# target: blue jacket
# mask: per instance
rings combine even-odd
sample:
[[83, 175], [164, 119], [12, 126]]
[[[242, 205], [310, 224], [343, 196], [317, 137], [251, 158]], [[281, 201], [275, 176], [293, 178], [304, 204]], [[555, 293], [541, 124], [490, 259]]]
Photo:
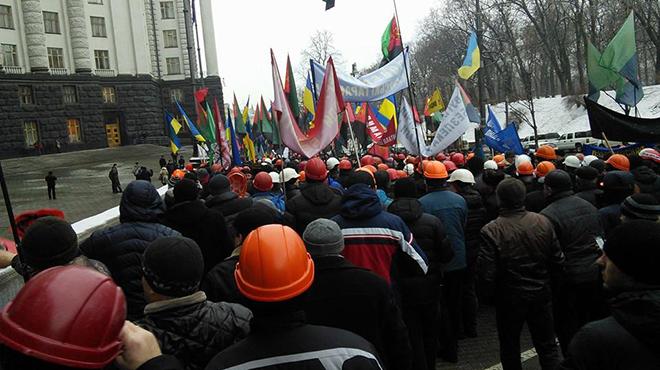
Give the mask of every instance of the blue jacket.
[[444, 272], [448, 272], [466, 268], [465, 230], [468, 210], [466, 200], [461, 196], [448, 190], [437, 190], [429, 193], [419, 199], [424, 211], [439, 218], [444, 226], [449, 240], [454, 251], [454, 256], [452, 260], [443, 267]]
[[251, 195], [251, 197], [255, 203], [256, 202], [262, 199], [270, 200], [280, 213], [283, 213], [285, 210], [285, 203], [282, 195], [273, 194], [272, 192], [258, 192]]
[[384, 190], [380, 189], [377, 189], [376, 192], [378, 197], [381, 204], [384, 209], [387, 209], [392, 202], [393, 202], [393, 199], [389, 198], [387, 194]]
[[332, 188], [336, 189], [341, 193], [339, 194], [343, 194], [344, 190], [344, 188], [340, 182], [336, 180], [331, 177], [328, 177], [328, 185]]

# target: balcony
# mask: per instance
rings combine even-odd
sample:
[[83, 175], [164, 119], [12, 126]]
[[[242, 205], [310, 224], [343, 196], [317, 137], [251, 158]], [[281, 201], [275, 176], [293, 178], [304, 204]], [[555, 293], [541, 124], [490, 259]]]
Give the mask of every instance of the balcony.
[[66, 68], [50, 68], [50, 74], [53, 75], [68, 75], [68, 69]]
[[24, 73], [23, 68], [24, 67], [16, 66], [0, 66], [0, 70], [4, 72], [6, 74], [22, 74]]
[[116, 75], [116, 73], [114, 69], [95, 69], [94, 72], [95, 75], [102, 77], [115, 77]]

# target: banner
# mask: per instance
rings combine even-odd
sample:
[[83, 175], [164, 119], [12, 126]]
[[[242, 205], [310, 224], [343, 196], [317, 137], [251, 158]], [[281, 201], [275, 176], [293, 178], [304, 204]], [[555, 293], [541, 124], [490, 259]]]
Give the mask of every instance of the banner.
[[[348, 102], [361, 102], [381, 100], [408, 87], [408, 82], [406, 76], [406, 68], [403, 61], [410, 67], [408, 53], [406, 50], [384, 66], [366, 75], [356, 78], [350, 75], [336, 71], [344, 100]], [[315, 61], [311, 61], [313, 75], [316, 86], [316, 90], [320, 91], [322, 82], [325, 74], [325, 68]]]
[[444, 112], [442, 121], [437, 130], [434, 138], [428, 148], [426, 156], [435, 155], [446, 148], [459, 138], [472, 126], [469, 119], [464, 101], [459, 86], [456, 85], [446, 110]]
[[409, 104], [404, 96], [401, 102], [399, 116], [399, 122], [397, 132], [397, 139], [400, 144], [404, 146], [409, 153], [416, 155], [420, 155], [420, 149], [418, 145], [418, 134], [419, 136], [420, 144], [424, 153], [426, 152], [426, 146], [422, 141], [424, 134], [420, 125], [415, 124], [413, 114]]
[[660, 117], [649, 119], [635, 117], [616, 112], [600, 105], [590, 99], [585, 99], [586, 106], [588, 114], [592, 137], [603, 139], [605, 134], [608, 140], [631, 142], [660, 142]]
[[[611, 154], [610, 148], [591, 145], [586, 144], [582, 146], [582, 151], [584, 155], [593, 155], [601, 159], [607, 159]], [[626, 155], [626, 156], [638, 154], [640, 150], [644, 148], [644, 144], [635, 144], [614, 148], [613, 149], [614, 153]]]

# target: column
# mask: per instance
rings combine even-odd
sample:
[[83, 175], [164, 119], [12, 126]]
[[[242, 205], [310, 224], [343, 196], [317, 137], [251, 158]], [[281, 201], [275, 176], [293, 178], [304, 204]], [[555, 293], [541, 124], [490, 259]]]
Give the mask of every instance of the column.
[[91, 73], [91, 65], [88, 29], [86, 28], [87, 19], [84, 13], [84, 0], [67, 0], [66, 2], [69, 26], [70, 38], [74, 63], [74, 68], [76, 73]]
[[215, 33], [213, 19], [212, 4], [212, 0], [200, 0], [200, 12], [201, 16], [204, 45], [206, 68], [206, 76], [219, 76], [217, 55], [215, 37]]
[[49, 72], [49, 67], [42, 11], [39, 0], [21, 0], [22, 8], [29, 65], [32, 72]]

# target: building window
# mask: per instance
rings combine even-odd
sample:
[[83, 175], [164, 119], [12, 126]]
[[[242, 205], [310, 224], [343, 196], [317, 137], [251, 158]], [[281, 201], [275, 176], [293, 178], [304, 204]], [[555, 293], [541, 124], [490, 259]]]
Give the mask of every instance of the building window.
[[177, 35], [176, 30], [165, 30], [164, 32], [163, 30], [164, 40], [164, 47], [167, 48], [174, 48], [178, 47], [177, 40]]
[[172, 103], [178, 102], [182, 102], [183, 100], [183, 90], [181, 89], [170, 89], [170, 99]]
[[101, 0], [88, 0], [88, 3], [91, 4], [103, 4], [103, 1]]
[[107, 37], [106, 31], [105, 20], [103, 17], [90, 17], [91, 18], [92, 36], [95, 37]]
[[175, 17], [174, 2], [172, 1], [164, 1], [160, 3], [161, 9], [161, 18], [164, 19], [174, 19]]
[[177, 56], [173, 58], [166, 58], [167, 74], [170, 75], [174, 75], [179, 74], [181, 73], [180, 68], [180, 60]]
[[94, 50], [96, 69], [110, 69], [109, 52], [106, 50]]
[[52, 68], [64, 68], [63, 48], [49, 48], [51, 47], [47, 48], [48, 53], [49, 67]]
[[69, 143], [79, 143], [82, 141], [81, 128], [80, 121], [77, 119], [67, 119], [67, 127], [68, 137]]
[[77, 93], [77, 89], [75, 85], [64, 85], [63, 88], [63, 103], [66, 104], [70, 104], [77, 103], [78, 101]]
[[31, 86], [18, 86], [18, 94], [21, 105], [34, 104], [34, 100], [33, 93]]
[[58, 13], [54, 12], [50, 12], [44, 11], [43, 14], [45, 33], [58, 34], [60, 33], [60, 29], [59, 22]]
[[26, 147], [33, 148], [39, 141], [38, 125], [36, 121], [25, 121], [23, 124], [24, 136]]
[[13, 19], [12, 16], [11, 7], [6, 5], [0, 5], [0, 28], [14, 29], [13, 23]]
[[1, 44], [2, 54], [2, 59], [0, 62], [3, 66], [18, 66], [17, 50], [16, 45], [8, 44]]
[[116, 103], [116, 99], [115, 88], [113, 87], [102, 87], [102, 91], [103, 101], [104, 104], [112, 104]]

